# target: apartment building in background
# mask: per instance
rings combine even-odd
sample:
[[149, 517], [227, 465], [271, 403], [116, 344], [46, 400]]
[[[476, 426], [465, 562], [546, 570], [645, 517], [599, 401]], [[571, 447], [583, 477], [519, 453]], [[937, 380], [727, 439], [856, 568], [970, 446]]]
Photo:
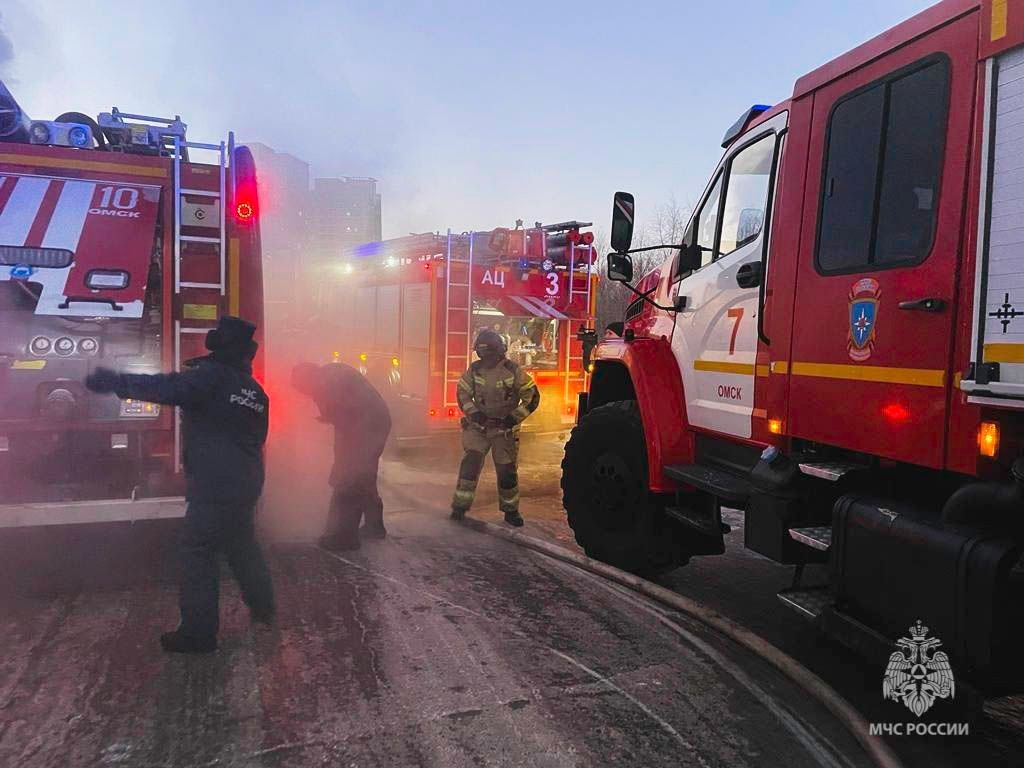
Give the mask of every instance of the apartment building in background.
[[362, 243], [381, 239], [381, 199], [375, 179], [362, 177], [316, 178], [312, 183], [309, 163], [291, 154], [278, 151], [261, 142], [243, 142], [252, 150], [256, 165], [260, 199], [260, 222], [264, 261], [264, 291], [268, 326], [285, 331], [293, 331], [309, 319], [302, 316], [309, 312], [310, 302], [326, 275], [330, 275], [345, 249]]
[[358, 177], [342, 177], [338, 178], [316, 178], [313, 187], [313, 234], [316, 257], [327, 263], [338, 260], [345, 250], [362, 243], [380, 240], [382, 236], [381, 225], [381, 196], [377, 190], [377, 182], [374, 178]]

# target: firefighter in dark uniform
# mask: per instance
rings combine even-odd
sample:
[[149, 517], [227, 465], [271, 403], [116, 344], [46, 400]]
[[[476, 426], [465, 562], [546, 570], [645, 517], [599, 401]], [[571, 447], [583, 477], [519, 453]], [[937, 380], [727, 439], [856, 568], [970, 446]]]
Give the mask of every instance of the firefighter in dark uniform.
[[[298, 390], [313, 398], [320, 411], [320, 421], [331, 424], [334, 428], [334, 462], [329, 481], [333, 489], [326, 532], [319, 542], [324, 548], [337, 551], [354, 550], [360, 548], [360, 533], [370, 538], [386, 538], [386, 531], [383, 520], [383, 505], [377, 488], [379, 463], [391, 429], [391, 420], [388, 407], [379, 393], [356, 369], [342, 363], [335, 362], [321, 366], [305, 362], [293, 368], [292, 381]], [[359, 528], [361, 518], [365, 523]]]
[[186, 371], [155, 375], [129, 375], [98, 367], [86, 380], [86, 387], [97, 393], [113, 392], [119, 397], [181, 407], [187, 508], [184, 524], [181, 556], [183, 573], [180, 594], [180, 627], [160, 637], [163, 648], [170, 652], [197, 653], [216, 651], [219, 622], [219, 554], [224, 553], [254, 620], [269, 624], [276, 614], [271, 578], [254, 530], [254, 513], [264, 480], [263, 447], [267, 436], [269, 404], [267, 396], [251, 374], [251, 363], [258, 345], [253, 339], [256, 326], [238, 318], [226, 316], [205, 336], [210, 355], [186, 362]]
[[519, 500], [517, 468], [520, 424], [538, 408], [540, 397], [539, 390], [529, 373], [506, 357], [507, 348], [500, 334], [490, 329], [484, 329], [477, 337], [473, 348], [480, 359], [473, 362], [460, 379], [457, 392], [458, 403], [464, 415], [462, 437], [464, 456], [460, 466], [457, 487], [453, 498], [451, 518], [462, 520], [472, 505], [480, 473], [487, 453], [492, 452], [497, 478], [500, 508], [507, 523], [518, 527], [524, 524], [518, 510]]

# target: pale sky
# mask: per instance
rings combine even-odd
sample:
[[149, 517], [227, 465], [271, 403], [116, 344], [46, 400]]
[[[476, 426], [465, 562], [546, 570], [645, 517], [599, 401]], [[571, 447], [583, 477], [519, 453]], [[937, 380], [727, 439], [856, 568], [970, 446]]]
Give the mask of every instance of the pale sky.
[[359, 0], [270, 2], [230, 0], [97, 4], [75, 0], [0, 0], [0, 75], [31, 117], [45, 120], [71, 110], [95, 114], [115, 106], [125, 111], [183, 117], [194, 140], [217, 141], [229, 130], [310, 161], [313, 175], [369, 175], [381, 180], [385, 237], [413, 231], [487, 229], [523, 220], [586, 219], [607, 230], [612, 192], [620, 188], [635, 193], [640, 220], [665, 200], [694, 201], [718, 158], [721, 135], [749, 105], [785, 100], [798, 76], [932, 4], [924, 0], [778, 0], [760, 3], [576, 0], [508, 3]]

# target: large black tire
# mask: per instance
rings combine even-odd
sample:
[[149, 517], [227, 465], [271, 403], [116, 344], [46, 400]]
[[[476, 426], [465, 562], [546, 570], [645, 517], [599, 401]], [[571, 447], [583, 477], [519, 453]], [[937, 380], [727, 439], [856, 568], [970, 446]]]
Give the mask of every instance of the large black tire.
[[561, 482], [564, 506], [577, 541], [588, 556], [637, 574], [651, 576], [666, 572], [685, 564], [688, 557], [675, 522], [665, 516], [662, 499], [649, 492], [647, 485], [648, 470], [645, 439], [639, 409], [635, 400], [611, 402], [589, 412], [573, 430], [565, 449]]

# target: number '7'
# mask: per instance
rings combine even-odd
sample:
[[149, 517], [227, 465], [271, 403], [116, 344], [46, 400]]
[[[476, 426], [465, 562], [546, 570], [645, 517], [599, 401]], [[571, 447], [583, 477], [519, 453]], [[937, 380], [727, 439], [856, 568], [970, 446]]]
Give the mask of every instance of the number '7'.
[[729, 309], [727, 312], [727, 316], [735, 320], [732, 331], [730, 341], [729, 350], [728, 354], [733, 356], [735, 349], [735, 344], [738, 331], [741, 320], [744, 314], [744, 308], [741, 307]]

